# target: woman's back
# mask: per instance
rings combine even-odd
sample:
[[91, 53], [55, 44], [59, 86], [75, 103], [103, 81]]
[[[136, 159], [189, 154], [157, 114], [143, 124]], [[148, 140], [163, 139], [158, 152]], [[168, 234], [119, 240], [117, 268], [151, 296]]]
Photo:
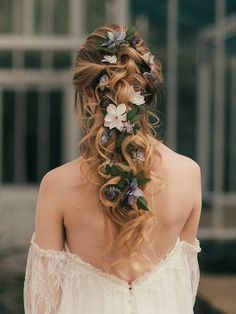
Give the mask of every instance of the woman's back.
[[[157, 219], [157, 223], [152, 233], [152, 238], [157, 240], [157, 246], [155, 250], [157, 260], [152, 256], [144, 244], [139, 257], [143, 266], [151, 267], [151, 264], [157, 264], [172, 248], [178, 237], [193, 244], [198, 226], [200, 215], [201, 196], [199, 193], [199, 166], [192, 159], [176, 153], [165, 145], [153, 139], [153, 145], [157, 145], [163, 157], [163, 163], [156, 171], [164, 178], [167, 187], [163, 191], [153, 196], [152, 194], [148, 195], [147, 200]], [[98, 198], [98, 191], [96, 187], [87, 182], [83, 184], [84, 180], [79, 171], [80, 157], [52, 170], [45, 177], [46, 185], [57, 183], [57, 188], [51, 186], [46, 188], [48, 190], [55, 189], [55, 193], [59, 194], [58, 200], [56, 194], [54, 202], [58, 201], [57, 207], [59, 212], [61, 208], [63, 237], [72, 253], [77, 254], [84, 260], [102, 270], [102, 263], [101, 256], [104, 243], [105, 245], [106, 236], [104, 232], [104, 218]], [[139, 273], [132, 270], [132, 267], [118, 268], [125, 274], [126, 278], [121, 278], [129, 282], [140, 276], [144, 271], [142, 268]], [[38, 244], [43, 246], [50, 245], [47, 234], [39, 231], [40, 237], [35, 239]], [[141, 256], [142, 253], [149, 254], [152, 261], [149, 265]], [[44, 195], [39, 195], [38, 204], [38, 211], [40, 211], [41, 202]], [[116, 257], [116, 252], [112, 251], [110, 255], [111, 258]], [[114, 275], [120, 278], [119, 271], [113, 271]]]

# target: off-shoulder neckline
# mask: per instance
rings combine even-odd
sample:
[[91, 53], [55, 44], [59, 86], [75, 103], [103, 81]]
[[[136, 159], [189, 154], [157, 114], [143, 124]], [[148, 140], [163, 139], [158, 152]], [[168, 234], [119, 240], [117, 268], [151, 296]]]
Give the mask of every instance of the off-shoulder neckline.
[[68, 246], [67, 241], [65, 241], [63, 250], [44, 249], [39, 246], [35, 241], [35, 232], [33, 232], [31, 240], [31, 244], [41, 253], [44, 255], [47, 254], [47, 255], [60, 258], [60, 257], [64, 258], [68, 256], [77, 261], [86, 268], [95, 273], [113, 281], [124, 286], [129, 287], [137, 285], [148, 278], [160, 268], [169, 260], [172, 255], [174, 255], [180, 244], [192, 252], [197, 252], [201, 252], [200, 241], [196, 236], [193, 244], [185, 240], [181, 240], [179, 236], [176, 241], [172, 248], [156, 265], [151, 268], [151, 270], [147, 271], [135, 279], [130, 283], [125, 280], [120, 278], [115, 275], [108, 273], [86, 261], [77, 254], [71, 252]]

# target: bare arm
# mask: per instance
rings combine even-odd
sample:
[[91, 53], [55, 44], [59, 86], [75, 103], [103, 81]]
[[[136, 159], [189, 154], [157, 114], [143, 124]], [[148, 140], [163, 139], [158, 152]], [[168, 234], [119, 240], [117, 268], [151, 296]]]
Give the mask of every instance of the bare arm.
[[64, 244], [62, 210], [62, 204], [60, 186], [60, 182], [53, 171], [46, 174], [43, 178], [40, 185], [37, 202], [36, 209], [35, 230], [34, 239], [29, 249], [27, 260], [24, 284], [24, 304], [25, 314], [42, 314], [47, 313], [54, 314], [58, 313], [61, 302], [63, 290], [63, 271], [65, 263], [65, 256], [62, 250]]
[[40, 185], [37, 201], [36, 207], [35, 224], [35, 240], [41, 248], [47, 249], [48, 248], [56, 250], [62, 250], [64, 243], [64, 239], [63, 216], [62, 211], [63, 207], [62, 192], [62, 184], [58, 175], [52, 170], [47, 173], [43, 178]]
[[189, 242], [193, 244], [194, 244], [194, 240], [197, 235], [200, 220], [202, 205], [202, 197], [201, 176], [201, 169], [199, 165], [195, 162], [194, 162], [192, 166], [191, 175], [191, 183], [193, 199], [193, 207], [189, 216], [181, 231], [180, 236], [181, 239]]

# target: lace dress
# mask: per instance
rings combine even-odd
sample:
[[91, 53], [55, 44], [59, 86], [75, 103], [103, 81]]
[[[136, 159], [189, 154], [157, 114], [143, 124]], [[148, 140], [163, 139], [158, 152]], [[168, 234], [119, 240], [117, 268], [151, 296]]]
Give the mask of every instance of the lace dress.
[[155, 314], [189, 314], [194, 313], [193, 308], [200, 278], [200, 273], [197, 253], [201, 251], [199, 239], [195, 238], [195, 243], [193, 244], [178, 238], [174, 246], [168, 254], [150, 271], [145, 273], [135, 280], [130, 284], [114, 275], [106, 273], [82, 259], [76, 254], [70, 252], [65, 241], [64, 251], [57, 251], [50, 249], [43, 249], [34, 241], [35, 231], [31, 239], [31, 243], [28, 254], [26, 268], [24, 284], [24, 306], [26, 314], [50, 314], [54, 313], [61, 314]]

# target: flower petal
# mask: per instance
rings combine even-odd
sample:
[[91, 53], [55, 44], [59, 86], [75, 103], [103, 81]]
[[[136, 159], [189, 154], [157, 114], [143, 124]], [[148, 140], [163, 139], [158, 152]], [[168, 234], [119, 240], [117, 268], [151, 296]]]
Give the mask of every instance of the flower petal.
[[114, 116], [112, 115], [107, 114], [104, 119], [105, 121], [109, 122], [113, 120], [114, 118]]
[[112, 103], [110, 103], [107, 108], [107, 113], [111, 115], [116, 115], [116, 113], [117, 107]]
[[111, 129], [115, 127], [117, 127], [117, 120], [115, 119], [109, 123], [109, 128]]
[[115, 36], [113, 32], [108, 31], [107, 35], [108, 33], [108, 37], [110, 40], [114, 40]]
[[123, 114], [126, 110], [126, 106], [125, 103], [122, 103], [118, 105], [116, 109], [116, 114], [119, 115]]

